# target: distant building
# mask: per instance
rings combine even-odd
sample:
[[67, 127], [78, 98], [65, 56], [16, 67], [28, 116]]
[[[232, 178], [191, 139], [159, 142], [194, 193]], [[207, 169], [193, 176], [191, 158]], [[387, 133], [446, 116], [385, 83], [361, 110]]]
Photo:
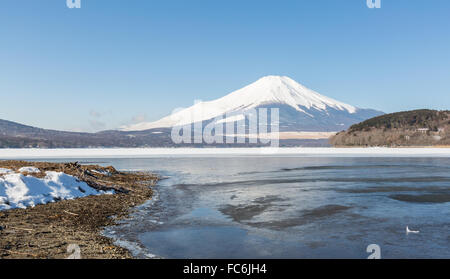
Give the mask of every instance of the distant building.
[[424, 134], [428, 132], [429, 130], [429, 128], [419, 128], [415, 131], [419, 132], [424, 133]]

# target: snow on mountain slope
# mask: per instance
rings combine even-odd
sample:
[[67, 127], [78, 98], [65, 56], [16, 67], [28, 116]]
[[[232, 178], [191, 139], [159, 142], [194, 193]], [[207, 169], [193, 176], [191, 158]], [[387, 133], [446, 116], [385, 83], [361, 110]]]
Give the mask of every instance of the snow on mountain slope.
[[316, 117], [317, 113], [323, 113], [327, 114], [329, 110], [338, 111], [348, 114], [355, 114], [359, 109], [355, 107], [335, 100], [327, 97], [307, 88], [288, 77], [283, 76], [266, 76], [245, 87], [216, 100], [205, 102], [200, 102], [190, 107], [174, 113], [155, 122], [147, 122], [121, 127], [122, 131], [133, 131], [146, 130], [156, 128], [171, 127], [177, 125], [183, 125], [191, 123], [193, 118], [197, 121], [205, 121], [229, 113], [238, 113], [249, 109], [261, 107], [277, 106], [288, 107], [307, 117], [312, 118]]

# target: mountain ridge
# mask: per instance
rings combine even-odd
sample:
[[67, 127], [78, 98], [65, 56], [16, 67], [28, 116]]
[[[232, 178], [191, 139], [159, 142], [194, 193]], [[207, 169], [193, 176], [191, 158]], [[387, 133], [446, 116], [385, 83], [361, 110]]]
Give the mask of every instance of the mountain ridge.
[[[171, 140], [171, 129], [167, 128], [153, 129], [144, 131], [126, 132], [112, 130], [102, 131], [95, 133], [87, 133], [71, 132], [43, 129], [14, 122], [0, 119], [0, 148], [145, 148], [158, 147], [163, 148], [186, 147], [192, 147], [196, 148], [205, 147], [254, 147], [267, 146], [263, 144], [252, 144], [248, 143], [238, 144], [177, 144]], [[299, 139], [290, 139], [280, 140], [280, 146], [292, 147], [295, 146], [303, 146], [307, 147], [318, 146], [329, 146], [327, 139], [311, 139], [307, 138]]]

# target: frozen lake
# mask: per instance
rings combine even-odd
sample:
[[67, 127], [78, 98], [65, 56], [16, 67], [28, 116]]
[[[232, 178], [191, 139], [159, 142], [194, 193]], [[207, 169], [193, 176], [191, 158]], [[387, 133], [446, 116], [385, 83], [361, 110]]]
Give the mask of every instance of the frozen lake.
[[[370, 244], [379, 244], [382, 258], [450, 258], [450, 157], [422, 157], [321, 156], [297, 155], [282, 156], [274, 154], [267, 156], [187, 156], [144, 158], [73, 157], [52, 159], [59, 161], [78, 160], [82, 162], [113, 166], [122, 170], [151, 170], [165, 177], [156, 187], [153, 200], [137, 208], [131, 219], [123, 222], [118, 226], [107, 228], [105, 233], [132, 250], [137, 257], [148, 257], [152, 255], [168, 258], [367, 258], [366, 248]], [[414, 230], [420, 230], [419, 234], [406, 234], [406, 226]], [[433, 152], [438, 149], [426, 149]]]
[[93, 148], [91, 149], [0, 149], [0, 159], [19, 159], [72, 158], [141, 158], [164, 157], [201, 157], [210, 156], [214, 157], [241, 156], [305, 156], [346, 157], [446, 157], [450, 157], [450, 148], [103, 148]]

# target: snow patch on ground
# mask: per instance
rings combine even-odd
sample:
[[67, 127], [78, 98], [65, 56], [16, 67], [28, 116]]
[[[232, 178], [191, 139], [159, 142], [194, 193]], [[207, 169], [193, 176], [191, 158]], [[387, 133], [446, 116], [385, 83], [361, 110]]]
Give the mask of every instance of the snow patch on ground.
[[0, 175], [11, 173], [14, 172], [12, 170], [4, 168], [0, 168]]
[[85, 183], [70, 175], [60, 172], [47, 171], [44, 178], [38, 178], [31, 176], [25, 176], [20, 173], [10, 173], [0, 176], [0, 210], [4, 210], [16, 208], [23, 208], [32, 207], [38, 204], [44, 204], [63, 199], [71, 199], [93, 195], [103, 194], [107, 192], [95, 190]]
[[40, 170], [38, 168], [34, 167], [23, 167], [18, 170], [20, 172], [35, 173], [40, 173]]
[[99, 174], [105, 175], [106, 176], [110, 176], [111, 174], [110, 172], [101, 170], [92, 170], [92, 172]]

